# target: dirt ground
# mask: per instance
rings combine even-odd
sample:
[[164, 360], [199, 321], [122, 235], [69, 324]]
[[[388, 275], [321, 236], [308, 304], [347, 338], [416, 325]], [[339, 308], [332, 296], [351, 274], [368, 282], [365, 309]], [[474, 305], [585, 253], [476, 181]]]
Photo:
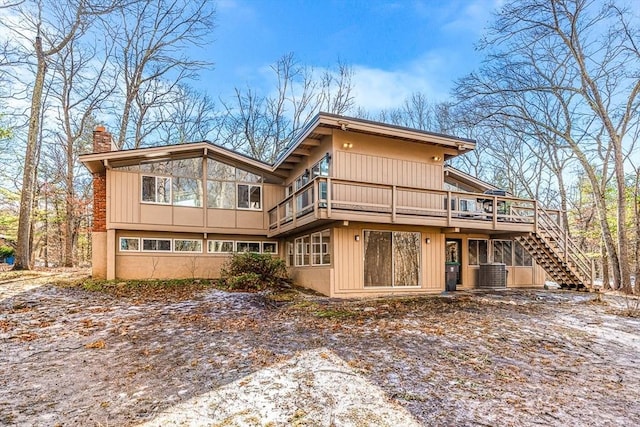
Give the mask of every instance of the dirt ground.
[[523, 426], [541, 425], [622, 426], [640, 425], [640, 318], [627, 315], [626, 299], [607, 294], [602, 303], [594, 301], [594, 294], [563, 291], [523, 290], [469, 292], [410, 299], [382, 299], [346, 302], [295, 292], [267, 297], [262, 294], [232, 293], [201, 286], [190, 292], [108, 293], [85, 290], [77, 286], [63, 286], [50, 283], [78, 272], [26, 276], [0, 275], [0, 425], [86, 426], [155, 425], [272, 425], [326, 426], [330, 425]]

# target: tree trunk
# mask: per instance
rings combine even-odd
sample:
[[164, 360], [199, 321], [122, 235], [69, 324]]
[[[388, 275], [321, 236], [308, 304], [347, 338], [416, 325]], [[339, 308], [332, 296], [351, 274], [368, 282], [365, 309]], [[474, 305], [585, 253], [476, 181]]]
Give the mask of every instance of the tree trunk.
[[630, 275], [629, 242], [627, 230], [626, 179], [624, 169], [624, 161], [621, 144], [619, 136], [614, 136], [619, 140], [614, 142], [615, 171], [618, 193], [617, 207], [618, 219], [617, 229], [618, 237], [618, 247], [619, 267], [620, 271], [619, 276], [619, 288], [626, 293], [631, 293], [632, 291], [630, 280]]
[[36, 163], [36, 155], [39, 131], [43, 89], [46, 72], [46, 63], [42, 48], [41, 38], [37, 36], [35, 42], [35, 49], [37, 60], [37, 68], [32, 97], [27, 143], [24, 162], [23, 183], [21, 195], [19, 220], [17, 238], [17, 246], [14, 270], [29, 270], [31, 266], [31, 249], [30, 244], [31, 238], [32, 209], [35, 187]]

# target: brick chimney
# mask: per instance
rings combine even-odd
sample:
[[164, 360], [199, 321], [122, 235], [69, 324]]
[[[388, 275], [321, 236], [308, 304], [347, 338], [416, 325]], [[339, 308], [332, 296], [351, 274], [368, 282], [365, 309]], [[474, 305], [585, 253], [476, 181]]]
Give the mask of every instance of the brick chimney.
[[[93, 173], [93, 232], [106, 232], [106, 171]], [[110, 152], [113, 148], [112, 137], [111, 133], [107, 132], [104, 126], [100, 125], [95, 128], [93, 135], [93, 149], [94, 153], [99, 153]]]
[[93, 153], [101, 153], [108, 152], [114, 150], [113, 142], [111, 133], [107, 132], [105, 127], [102, 125], [97, 125], [93, 133]]

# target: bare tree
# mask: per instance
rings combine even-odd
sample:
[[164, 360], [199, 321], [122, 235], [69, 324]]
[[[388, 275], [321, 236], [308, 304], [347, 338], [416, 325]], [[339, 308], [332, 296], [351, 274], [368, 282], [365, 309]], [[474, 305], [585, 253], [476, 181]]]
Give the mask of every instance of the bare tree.
[[76, 0], [62, 4], [45, 0], [37, 1], [25, 1], [12, 7], [20, 20], [19, 26], [14, 23], [0, 22], [7, 30], [11, 32], [27, 46], [33, 41], [32, 51], [26, 53], [31, 57], [34, 69], [28, 132], [25, 152], [22, 185], [15, 269], [30, 269], [31, 216], [36, 182], [36, 166], [39, 143], [43, 93], [47, 69], [53, 57], [75, 40], [78, 36], [86, 31], [92, 19], [101, 14], [109, 13], [117, 4], [110, 0], [102, 1]]
[[145, 138], [161, 125], [157, 120], [151, 120], [154, 124], [145, 128], [144, 124], [155, 109], [164, 105], [171, 100], [175, 88], [181, 83], [196, 76], [197, 71], [211, 64], [190, 58], [185, 52], [191, 47], [203, 45], [207, 35], [213, 30], [215, 11], [211, 2], [204, 0], [193, 1], [181, 0], [139, 0], [120, 9], [118, 19], [108, 22], [108, 33], [118, 46], [114, 59], [120, 75], [120, 84], [122, 92], [122, 102], [118, 101], [116, 109], [119, 115], [119, 134], [116, 142], [119, 149], [125, 147], [136, 148], [142, 146]]
[[[632, 24], [632, 13], [613, 2], [604, 4], [589, 0], [558, 1], [538, 0], [522, 0], [504, 5], [482, 46], [487, 53], [487, 59], [479, 72], [460, 81], [456, 89], [457, 97], [482, 120], [491, 120], [503, 124], [525, 123], [554, 136], [569, 148], [587, 176], [594, 192], [600, 225], [616, 283], [629, 291], [629, 264], [625, 201], [625, 159], [629, 148], [623, 144], [627, 135], [638, 126], [640, 54], [637, 45], [637, 29]], [[617, 222], [614, 230], [608, 225], [606, 201], [602, 189], [603, 180], [607, 180], [608, 161], [615, 177], [617, 196]]]
[[271, 68], [275, 78], [274, 95], [261, 95], [254, 89], [235, 89], [234, 99], [222, 103], [225, 110], [224, 115], [219, 120], [219, 138], [225, 144], [235, 149], [242, 151], [251, 156], [266, 161], [273, 161], [291, 142], [296, 134], [322, 109], [327, 109], [327, 113], [338, 113], [343, 114], [351, 109], [353, 104], [352, 87], [352, 70], [341, 62], [337, 71], [327, 70], [318, 78], [314, 69], [300, 64], [292, 52], [281, 57]]

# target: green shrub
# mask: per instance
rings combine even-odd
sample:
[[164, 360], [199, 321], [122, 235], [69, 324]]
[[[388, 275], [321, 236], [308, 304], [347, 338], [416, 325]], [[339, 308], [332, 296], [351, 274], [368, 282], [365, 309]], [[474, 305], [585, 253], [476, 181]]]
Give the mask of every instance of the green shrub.
[[235, 254], [223, 267], [221, 271], [221, 283], [231, 289], [240, 290], [262, 290], [268, 287], [275, 287], [289, 282], [289, 278], [284, 260], [272, 256], [268, 254], [261, 254], [244, 252]]
[[10, 257], [14, 255], [15, 251], [12, 247], [6, 246], [2, 245], [4, 246], [0, 246], [0, 258], [6, 258]]

